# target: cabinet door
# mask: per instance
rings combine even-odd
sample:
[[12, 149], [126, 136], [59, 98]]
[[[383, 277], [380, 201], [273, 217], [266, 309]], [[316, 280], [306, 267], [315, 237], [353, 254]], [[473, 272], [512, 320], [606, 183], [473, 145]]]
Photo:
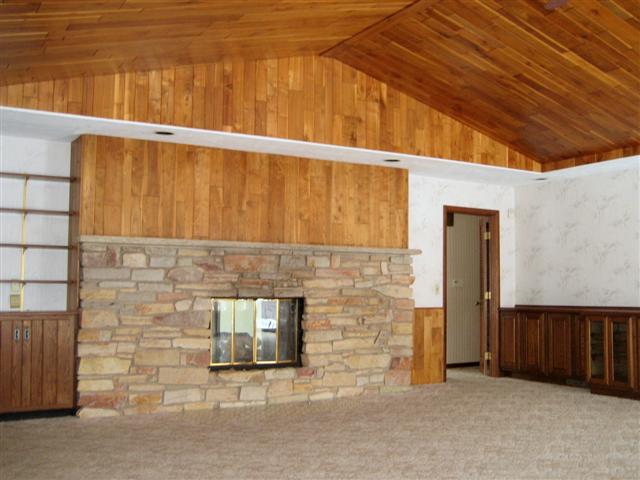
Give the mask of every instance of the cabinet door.
[[601, 315], [588, 315], [586, 319], [588, 331], [589, 346], [588, 353], [588, 379], [590, 383], [605, 385], [609, 376], [608, 371], [609, 366], [608, 357], [607, 339], [608, 337], [606, 325], [606, 317]]
[[522, 330], [522, 340], [523, 342], [521, 367], [524, 372], [540, 375], [545, 374], [544, 345], [544, 326], [545, 314], [536, 312], [523, 312], [520, 316], [520, 323]]
[[15, 411], [20, 409], [22, 400], [22, 324], [21, 320], [4, 319], [0, 323], [0, 413]]
[[636, 379], [635, 388], [636, 392], [640, 393], [640, 317], [635, 317], [635, 329], [633, 333], [634, 339], [635, 337], [636, 348], [634, 356], [635, 358], [635, 367]]
[[572, 371], [572, 314], [550, 313], [547, 316], [547, 333], [546, 337], [547, 349], [547, 373], [552, 376], [559, 378], [570, 378]]
[[624, 388], [630, 388], [632, 385], [632, 377], [633, 367], [631, 363], [633, 356], [632, 349], [633, 345], [632, 338], [632, 318], [609, 317], [609, 349], [610, 353], [608, 359], [610, 363], [609, 376], [609, 384], [613, 386]]
[[39, 318], [35, 315], [0, 320], [0, 413], [33, 411], [38, 410], [73, 408], [75, 400], [75, 315], [65, 314]]
[[42, 388], [42, 403], [37, 407], [42, 408], [72, 408], [74, 404], [74, 361], [75, 350], [74, 345], [75, 331], [73, 317], [62, 319], [46, 319], [42, 321], [42, 378], [41, 382]]
[[516, 372], [520, 369], [519, 360], [519, 353], [520, 347], [519, 332], [517, 316], [516, 312], [502, 312], [500, 318], [500, 343], [499, 347], [500, 363], [500, 369], [507, 371]]
[[587, 381], [587, 358], [588, 346], [587, 329], [585, 317], [581, 315], [575, 315], [572, 319], [572, 378], [581, 381]]

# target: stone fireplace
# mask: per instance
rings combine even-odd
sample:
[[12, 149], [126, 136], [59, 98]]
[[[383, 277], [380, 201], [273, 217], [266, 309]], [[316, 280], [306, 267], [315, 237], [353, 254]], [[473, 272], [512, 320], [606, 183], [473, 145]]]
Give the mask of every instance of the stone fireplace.
[[[410, 382], [413, 315], [411, 256], [418, 251], [371, 248], [87, 236], [81, 239], [81, 318], [78, 336], [78, 400], [80, 416], [128, 415], [302, 401], [312, 401], [407, 389]], [[303, 298], [301, 365], [281, 368], [211, 369], [212, 298]]]

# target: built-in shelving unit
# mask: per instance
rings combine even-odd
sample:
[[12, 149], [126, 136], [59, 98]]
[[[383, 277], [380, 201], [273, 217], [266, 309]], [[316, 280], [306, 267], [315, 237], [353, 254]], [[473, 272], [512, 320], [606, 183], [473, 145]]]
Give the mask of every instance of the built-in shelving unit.
[[78, 212], [67, 210], [37, 209], [27, 207], [28, 185], [33, 181], [44, 182], [59, 182], [72, 184], [78, 180], [74, 176], [48, 175], [24, 172], [10, 172], [0, 171], [0, 178], [18, 179], [24, 181], [22, 193], [22, 208], [8, 207], [0, 207], [0, 213], [18, 214], [22, 216], [21, 242], [0, 242], [0, 248], [21, 249], [20, 278], [0, 279], [0, 284], [14, 284], [20, 287], [20, 311], [24, 311], [24, 287], [28, 284], [36, 284], [51, 285], [55, 284], [66, 285], [76, 284], [76, 280], [68, 279], [31, 279], [25, 277], [25, 256], [28, 249], [46, 250], [64, 250], [71, 251], [77, 249], [75, 245], [64, 245], [42, 242], [40, 238], [36, 243], [28, 243], [27, 238], [26, 220], [28, 215], [61, 216], [74, 217]]
[[[72, 176], [51, 175], [21, 172], [0, 172], [0, 178], [9, 187], [2, 198], [13, 203], [0, 206], [5, 228], [0, 245], [4, 266], [0, 280], [3, 295], [8, 295], [8, 304], [3, 300], [0, 318], [0, 414], [31, 411], [73, 409], [76, 405], [76, 342], [79, 299], [79, 215], [80, 205], [78, 196], [80, 170], [78, 160], [72, 154], [70, 161]], [[25, 161], [11, 164], [18, 168], [33, 166], [34, 170], [40, 162]], [[52, 162], [65, 161], [61, 155], [51, 157]], [[69, 197], [65, 198], [63, 193], [66, 189], [69, 185]], [[48, 168], [48, 163], [39, 168]]]
[[0, 172], [0, 178], [9, 178], [29, 180], [55, 181], [58, 182], [72, 182], [77, 181], [75, 177], [66, 176], [48, 175], [36, 174], [28, 173], [6, 172]]
[[74, 212], [66, 211], [50, 210], [38, 209], [16, 208], [9, 208], [1, 207], [0, 212], [9, 213], [14, 213], [27, 215], [31, 214], [40, 215], [52, 215], [71, 216], [77, 214]]

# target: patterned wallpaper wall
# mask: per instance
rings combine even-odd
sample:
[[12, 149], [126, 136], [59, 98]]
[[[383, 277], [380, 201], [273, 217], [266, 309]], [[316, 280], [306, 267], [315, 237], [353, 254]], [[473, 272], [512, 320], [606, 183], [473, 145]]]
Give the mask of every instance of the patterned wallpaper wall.
[[625, 170], [570, 179], [548, 181], [516, 188], [516, 304], [605, 306], [640, 306], [640, 165]]
[[501, 307], [514, 306], [515, 300], [515, 196], [513, 188], [479, 183], [451, 181], [411, 174], [409, 180], [409, 248], [422, 249], [422, 254], [414, 258], [414, 274], [416, 278], [413, 288], [416, 307], [443, 307], [443, 205], [500, 210]]

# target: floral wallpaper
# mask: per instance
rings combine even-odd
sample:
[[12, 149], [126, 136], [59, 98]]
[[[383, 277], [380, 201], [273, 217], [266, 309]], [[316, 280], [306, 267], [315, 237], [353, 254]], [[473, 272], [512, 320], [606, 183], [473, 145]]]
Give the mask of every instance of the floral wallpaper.
[[452, 181], [412, 174], [409, 178], [409, 242], [410, 248], [422, 249], [422, 254], [414, 258], [414, 273], [416, 280], [413, 286], [416, 307], [443, 307], [443, 205], [499, 210], [500, 214], [501, 306], [513, 306], [515, 302], [515, 196], [513, 187], [490, 185], [479, 183]]
[[516, 188], [516, 303], [521, 304], [603, 306], [640, 306], [640, 168], [636, 166], [625, 170], [575, 178], [552, 180]]

